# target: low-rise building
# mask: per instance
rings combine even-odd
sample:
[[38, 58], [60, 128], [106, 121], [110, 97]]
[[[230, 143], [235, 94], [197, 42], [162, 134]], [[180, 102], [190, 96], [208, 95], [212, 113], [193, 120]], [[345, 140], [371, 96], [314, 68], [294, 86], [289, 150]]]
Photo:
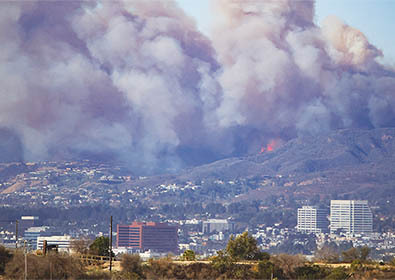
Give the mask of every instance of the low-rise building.
[[226, 219], [208, 219], [207, 221], [203, 221], [203, 233], [222, 232], [234, 232], [234, 223]]
[[41, 236], [37, 237], [37, 249], [42, 250], [43, 250], [44, 243], [45, 239], [47, 241], [47, 245], [53, 245], [57, 246], [58, 250], [62, 252], [70, 252], [71, 246], [72, 237], [67, 235], [62, 235], [64, 236]]

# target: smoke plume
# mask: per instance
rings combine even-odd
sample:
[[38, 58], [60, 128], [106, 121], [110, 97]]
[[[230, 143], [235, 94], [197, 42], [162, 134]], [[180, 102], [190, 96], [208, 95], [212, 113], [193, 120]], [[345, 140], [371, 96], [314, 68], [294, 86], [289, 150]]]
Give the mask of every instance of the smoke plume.
[[395, 126], [395, 70], [376, 61], [383, 54], [359, 31], [334, 17], [327, 18], [321, 28], [314, 24], [314, 1], [270, 0], [264, 1], [216, 0], [214, 7], [219, 15], [211, 39], [198, 32], [194, 21], [190, 18], [171, 0], [146, 1], [54, 1], [4, 2], [0, 4], [0, 38], [2, 45], [0, 56], [0, 137], [0, 147], [4, 147], [13, 139], [12, 149], [18, 149], [17, 157], [27, 160], [94, 158], [104, 160], [117, 160], [146, 172], [175, 169], [228, 156], [255, 153], [273, 141], [285, 141], [301, 134], [316, 134], [339, 128], [369, 128]]

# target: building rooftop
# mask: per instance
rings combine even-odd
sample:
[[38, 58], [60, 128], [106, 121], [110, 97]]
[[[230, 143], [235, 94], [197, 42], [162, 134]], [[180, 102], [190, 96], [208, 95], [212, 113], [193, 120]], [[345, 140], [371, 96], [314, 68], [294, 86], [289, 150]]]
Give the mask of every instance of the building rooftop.
[[37, 216], [21, 216], [21, 220], [39, 220], [39, 217]]

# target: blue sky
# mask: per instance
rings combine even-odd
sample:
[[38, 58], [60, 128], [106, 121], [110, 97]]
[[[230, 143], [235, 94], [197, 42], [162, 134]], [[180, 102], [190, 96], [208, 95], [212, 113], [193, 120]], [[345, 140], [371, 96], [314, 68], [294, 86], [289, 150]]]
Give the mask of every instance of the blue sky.
[[[390, 62], [395, 64], [395, 9], [395, 0], [316, 0], [316, 21], [318, 25], [327, 15], [335, 15], [343, 20], [348, 24], [359, 29], [368, 37], [369, 41], [384, 52], [385, 57], [385, 61]], [[210, 8], [210, 0], [177, 0], [182, 8], [189, 14], [196, 18], [197, 23], [200, 30], [209, 35], [210, 25], [212, 14]]]

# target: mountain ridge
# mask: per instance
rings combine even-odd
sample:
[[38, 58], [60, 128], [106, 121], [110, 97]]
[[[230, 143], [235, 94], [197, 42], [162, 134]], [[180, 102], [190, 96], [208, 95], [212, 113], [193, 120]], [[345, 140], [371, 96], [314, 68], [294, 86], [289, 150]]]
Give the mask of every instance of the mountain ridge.
[[395, 128], [382, 128], [373, 130], [351, 129], [345, 129], [336, 131], [332, 131], [326, 134], [317, 136], [304, 136], [293, 139], [284, 144], [276, 150], [260, 154], [229, 158], [182, 171], [178, 176], [182, 178], [190, 176], [195, 177], [212, 177], [216, 175], [222, 175], [229, 179], [236, 178], [240, 176], [251, 176], [261, 174], [273, 175], [280, 174], [305, 173], [310, 173], [350, 166], [362, 165], [375, 163], [388, 164], [395, 163]]

